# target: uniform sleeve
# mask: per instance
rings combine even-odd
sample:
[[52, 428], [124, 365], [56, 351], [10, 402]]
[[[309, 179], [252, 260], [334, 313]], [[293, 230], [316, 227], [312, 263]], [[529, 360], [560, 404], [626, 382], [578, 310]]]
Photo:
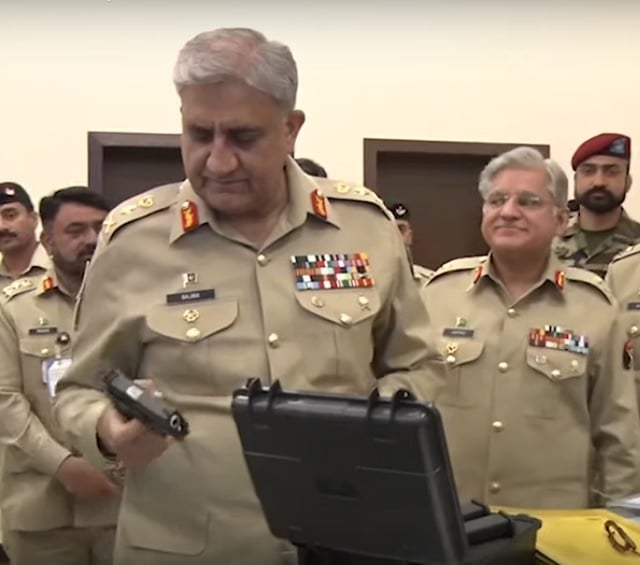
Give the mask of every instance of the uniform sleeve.
[[54, 407], [54, 416], [73, 444], [87, 459], [96, 465], [101, 465], [105, 460], [97, 445], [96, 427], [99, 419], [110, 404], [108, 397], [104, 394], [102, 378], [106, 372], [112, 369], [120, 369], [133, 378], [136, 374], [140, 345], [135, 324], [129, 313], [132, 309], [126, 302], [127, 293], [123, 291], [124, 272], [135, 272], [125, 248], [116, 241], [98, 249], [92, 261], [76, 306], [75, 319], [73, 361], [66, 374], [57, 385]]
[[392, 223], [388, 223], [391, 228], [389, 236], [392, 257], [395, 264], [395, 275], [389, 301], [385, 306], [382, 318], [375, 331], [376, 349], [374, 364], [377, 374], [382, 380], [379, 385], [380, 391], [387, 396], [402, 387], [415, 393], [419, 390], [424, 391], [424, 385], [432, 380], [433, 373], [444, 370], [443, 359], [433, 346], [430, 337], [431, 327], [427, 312], [415, 283], [399, 232]]
[[633, 377], [623, 370], [620, 334], [622, 330], [617, 319], [607, 326], [611, 329], [607, 350], [600, 353], [600, 358], [594, 371], [592, 388], [590, 392], [590, 410], [593, 441], [596, 453], [596, 466], [605, 500], [621, 497], [640, 492], [640, 424]]
[[36, 414], [32, 411], [30, 403], [23, 393], [23, 377], [18, 335], [10, 315], [4, 306], [0, 306], [0, 360], [0, 415], [0, 443], [17, 447], [27, 455], [36, 469], [53, 477], [61, 464], [71, 453], [63, 446], [53, 439]]

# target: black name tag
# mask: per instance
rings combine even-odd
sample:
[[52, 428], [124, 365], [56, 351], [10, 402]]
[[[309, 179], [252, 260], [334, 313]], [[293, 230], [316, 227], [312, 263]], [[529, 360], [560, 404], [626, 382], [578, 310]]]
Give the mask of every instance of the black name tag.
[[38, 328], [33, 328], [29, 329], [29, 335], [49, 335], [56, 334], [58, 331], [57, 327], [36, 327]]
[[211, 300], [215, 299], [215, 289], [207, 289], [203, 290], [184, 292], [172, 294], [168, 294], [166, 297], [167, 304], [171, 304], [186, 303], [205, 300]]
[[640, 310], [640, 302], [629, 302], [631, 303], [627, 303], [627, 310]]
[[442, 334], [446, 337], [453, 337], [472, 338], [474, 335], [474, 330], [465, 328], [445, 328]]

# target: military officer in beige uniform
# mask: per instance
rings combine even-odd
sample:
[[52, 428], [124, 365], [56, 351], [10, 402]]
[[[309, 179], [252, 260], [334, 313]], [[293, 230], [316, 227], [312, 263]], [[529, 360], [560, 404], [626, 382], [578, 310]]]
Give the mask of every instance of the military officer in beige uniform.
[[640, 244], [636, 244], [615, 257], [611, 263], [605, 279], [620, 307], [618, 331], [613, 349], [614, 360], [623, 371], [634, 378], [638, 403], [640, 408]]
[[[429, 352], [425, 338], [426, 314], [407, 267], [405, 251], [392, 217], [371, 190], [307, 176], [289, 156], [305, 115], [294, 109], [298, 75], [290, 50], [250, 29], [225, 29], [202, 33], [187, 43], [179, 55], [175, 71], [183, 118], [182, 151], [188, 181], [161, 187], [127, 201], [108, 217], [77, 308], [77, 337], [73, 364], [59, 385], [55, 408], [57, 419], [83, 453], [116, 453], [128, 468], [116, 543], [116, 565], [267, 565], [283, 563], [294, 556], [270, 534], [248, 476], [230, 409], [230, 395], [250, 377], [260, 377], [265, 384], [278, 378], [284, 388], [368, 394], [379, 382], [393, 385], [395, 375], [409, 373], [419, 380], [424, 377]], [[170, 442], [152, 433], [136, 420], [123, 421], [101, 391], [100, 372], [117, 367], [132, 377], [150, 378], [168, 403], [180, 409], [190, 423], [190, 434], [182, 441]]]
[[601, 278], [585, 270], [564, 266], [549, 252], [553, 237], [563, 231], [567, 220], [567, 182], [532, 148], [519, 148], [492, 159], [480, 176], [480, 191], [484, 200], [482, 232], [491, 250], [489, 256], [458, 259], [441, 266], [423, 290], [423, 298], [449, 372], [443, 381], [428, 379], [416, 386], [421, 396], [434, 399], [442, 413], [458, 487], [463, 498], [473, 498], [495, 505], [546, 508], [581, 508], [638, 491], [639, 426], [631, 379], [612, 361], [609, 348], [616, 315], [614, 300]]
[[101, 197], [85, 188], [61, 189], [40, 202], [40, 211], [44, 227], [43, 240], [53, 258], [52, 267], [43, 274], [18, 279], [3, 289], [0, 302], [0, 441], [7, 446], [2, 473], [2, 491], [0, 501], [3, 517], [4, 542], [13, 565], [53, 564], [58, 565], [107, 565], [111, 563], [119, 490], [103, 470], [97, 469], [70, 447], [63, 433], [53, 420], [51, 406], [56, 380], [70, 361], [73, 304], [86, 262], [92, 255], [100, 228], [109, 208]]
[[38, 223], [38, 216], [35, 210], [31, 199], [26, 190], [18, 184], [13, 182], [0, 182], [0, 288], [17, 278], [43, 273], [50, 265], [48, 254], [42, 245], [38, 243], [36, 236], [36, 230]]

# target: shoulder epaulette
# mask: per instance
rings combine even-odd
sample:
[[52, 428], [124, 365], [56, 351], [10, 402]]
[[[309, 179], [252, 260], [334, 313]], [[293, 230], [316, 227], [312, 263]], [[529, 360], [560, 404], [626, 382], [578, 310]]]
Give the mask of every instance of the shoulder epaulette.
[[22, 279], [17, 279], [12, 282], [7, 286], [2, 289], [2, 295], [5, 300], [8, 301], [17, 296], [28, 291], [30, 291], [36, 288], [35, 284], [31, 279], [27, 278], [20, 278]]
[[612, 263], [630, 256], [640, 253], [640, 242], [639, 244], [631, 245], [621, 252], [614, 256], [611, 262]]
[[588, 284], [589, 286], [594, 287], [599, 290], [609, 303], [613, 304], [615, 300], [611, 291], [605, 281], [598, 275], [586, 269], [571, 267], [565, 267], [565, 277], [570, 280]]
[[476, 269], [485, 262], [487, 256], [472, 256], [468, 257], [463, 257], [452, 260], [444, 264], [434, 272], [427, 283], [429, 284], [439, 277], [451, 273], [461, 271], [468, 271]]
[[176, 183], [157, 187], [146, 192], [131, 198], [123, 202], [111, 211], [103, 223], [102, 232], [106, 243], [110, 240], [118, 229], [132, 222], [136, 221], [167, 208], [174, 202], [179, 191], [181, 185]]
[[365, 202], [372, 204], [379, 208], [389, 220], [396, 221], [391, 213], [386, 207], [382, 199], [372, 190], [360, 185], [320, 178], [314, 178], [314, 180], [323, 194], [331, 200], [347, 200]]

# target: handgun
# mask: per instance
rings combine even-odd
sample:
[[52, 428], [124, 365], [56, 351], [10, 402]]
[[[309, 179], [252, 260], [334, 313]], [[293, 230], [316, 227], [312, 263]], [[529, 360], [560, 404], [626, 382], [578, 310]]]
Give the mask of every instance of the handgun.
[[179, 411], [168, 406], [159, 398], [148, 392], [126, 376], [122, 371], [116, 369], [109, 372], [104, 376], [106, 391], [119, 413], [127, 419], [136, 419], [156, 433], [163, 436], [171, 436], [177, 439], [183, 439], [189, 432], [189, 424]]

